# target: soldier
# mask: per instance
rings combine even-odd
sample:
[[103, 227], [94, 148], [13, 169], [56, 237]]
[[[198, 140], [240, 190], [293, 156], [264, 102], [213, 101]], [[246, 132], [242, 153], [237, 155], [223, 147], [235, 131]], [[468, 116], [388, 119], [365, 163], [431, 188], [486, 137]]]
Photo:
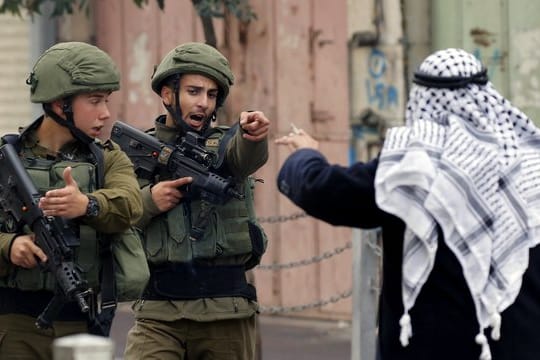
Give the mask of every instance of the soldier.
[[[0, 358], [35, 359], [52, 359], [51, 345], [55, 338], [76, 333], [101, 332], [96, 314], [98, 294], [103, 302], [106, 297], [102, 290], [105, 280], [108, 285], [113, 274], [104, 270], [101, 256], [108, 244], [103, 234], [118, 234], [129, 228], [142, 215], [142, 201], [131, 161], [118, 146], [109, 141], [102, 142], [97, 139], [111, 116], [107, 104], [110, 93], [119, 89], [119, 74], [113, 61], [106, 53], [94, 46], [78, 42], [55, 44], [38, 59], [28, 80], [31, 102], [42, 103], [44, 114], [21, 131], [19, 135], [4, 136], [2, 140], [13, 144], [36, 187], [43, 194], [38, 203], [44, 215], [66, 219], [81, 243], [75, 250], [75, 263], [93, 293], [84, 294], [91, 310], [85, 314], [76, 301], [65, 302], [49, 328], [36, 328], [36, 320], [53, 297], [56, 279], [52, 272], [42, 272], [37, 264], [49, 261], [44, 251], [35, 244], [35, 235], [28, 230], [28, 224], [13, 226], [7, 221], [0, 222]], [[109, 310], [115, 308], [114, 295], [110, 304]], [[2, 219], [8, 219], [4, 212]]]
[[244, 200], [234, 198], [222, 205], [216, 205], [201, 199], [189, 189], [192, 178], [171, 179], [170, 173], [164, 171], [148, 179], [141, 179], [144, 213], [139, 225], [143, 231], [144, 242], [151, 272], [151, 279], [143, 297], [134, 304], [136, 323], [128, 334], [125, 359], [254, 359], [255, 355], [257, 306], [255, 288], [247, 282], [245, 272], [257, 264], [266, 246], [266, 236], [254, 217], [251, 192], [252, 182], [249, 177], [267, 161], [267, 137], [270, 122], [261, 111], [241, 112], [239, 122], [230, 128], [210, 125], [216, 117], [216, 110], [223, 105], [233, 81], [233, 75], [226, 58], [213, 47], [200, 43], [186, 43], [175, 48], [167, 54], [157, 67], [152, 78], [152, 88], [160, 97], [167, 111], [155, 120], [155, 137], [166, 144], [179, 144], [189, 131], [203, 137], [204, 148], [216, 154], [215, 170], [220, 176], [233, 178], [246, 195]]

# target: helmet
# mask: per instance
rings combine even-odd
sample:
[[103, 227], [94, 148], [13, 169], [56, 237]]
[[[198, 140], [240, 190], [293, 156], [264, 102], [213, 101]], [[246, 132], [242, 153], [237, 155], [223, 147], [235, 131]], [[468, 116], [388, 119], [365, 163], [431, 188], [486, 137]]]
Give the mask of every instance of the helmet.
[[191, 73], [203, 75], [214, 80], [217, 84], [220, 90], [218, 97], [217, 106], [222, 105], [229, 92], [229, 88], [234, 82], [234, 77], [230, 68], [228, 60], [217, 50], [211, 46], [203, 43], [190, 42], [178, 46], [172, 50], [167, 54], [156, 68], [152, 77], [152, 89], [159, 95], [164, 80], [170, 76], [176, 74], [180, 74]]
[[120, 76], [115, 64], [109, 55], [95, 46], [80, 42], [63, 42], [55, 45], [48, 49], [37, 61], [26, 83], [31, 86], [31, 101], [35, 103], [47, 103], [82, 92], [101, 91], [117, 91], [120, 87]]

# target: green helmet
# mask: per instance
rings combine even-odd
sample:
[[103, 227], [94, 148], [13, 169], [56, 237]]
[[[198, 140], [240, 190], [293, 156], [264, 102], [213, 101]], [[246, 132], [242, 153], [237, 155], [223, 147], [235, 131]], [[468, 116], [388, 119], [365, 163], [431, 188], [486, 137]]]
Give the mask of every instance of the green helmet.
[[222, 105], [229, 92], [229, 88], [234, 82], [234, 77], [230, 68], [228, 60], [217, 50], [211, 46], [203, 43], [189, 42], [178, 46], [172, 50], [167, 54], [156, 68], [152, 77], [152, 88], [159, 96], [164, 80], [170, 76], [176, 74], [200, 74], [212, 79], [216, 82], [220, 90], [218, 97], [217, 106]]
[[83, 92], [102, 91], [117, 91], [120, 87], [120, 76], [116, 66], [110, 56], [95, 46], [80, 42], [64, 42], [53, 46], [43, 53], [34, 66], [33, 70], [26, 82], [31, 86], [31, 101], [35, 103], [47, 103]]

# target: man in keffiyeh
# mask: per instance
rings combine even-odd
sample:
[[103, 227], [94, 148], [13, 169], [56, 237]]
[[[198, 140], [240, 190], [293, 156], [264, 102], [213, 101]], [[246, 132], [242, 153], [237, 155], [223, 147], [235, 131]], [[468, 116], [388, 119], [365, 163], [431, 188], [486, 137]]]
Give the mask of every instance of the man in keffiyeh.
[[540, 269], [539, 227], [540, 223], [540, 132], [528, 117], [497, 92], [488, 80], [486, 70], [474, 56], [460, 49], [448, 49], [436, 52], [425, 59], [415, 74], [406, 113], [406, 125], [388, 130], [380, 156], [375, 160], [346, 167], [331, 165], [317, 149], [318, 143], [303, 131], [275, 140], [294, 150], [282, 167], [278, 176], [279, 190], [313, 216], [333, 224], [365, 228], [381, 227], [383, 231], [383, 284], [380, 302], [379, 325], [379, 355], [382, 360], [478, 360], [540, 359]]

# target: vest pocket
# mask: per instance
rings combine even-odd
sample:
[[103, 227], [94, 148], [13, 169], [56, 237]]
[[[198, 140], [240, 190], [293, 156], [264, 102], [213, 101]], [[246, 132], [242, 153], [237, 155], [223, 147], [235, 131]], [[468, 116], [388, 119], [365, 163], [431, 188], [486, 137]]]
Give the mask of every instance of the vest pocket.
[[223, 239], [218, 242], [223, 248], [223, 255], [228, 256], [241, 255], [250, 253], [252, 249], [249, 230], [248, 221], [244, 216], [243, 218], [231, 219], [222, 219], [223, 228], [226, 234]]
[[59, 188], [65, 186], [63, 175], [65, 168], [69, 166], [72, 168], [72, 175], [74, 179], [76, 179], [78, 185], [84, 193], [92, 192], [96, 188], [95, 179], [95, 167], [93, 164], [82, 162], [69, 162], [61, 161], [63, 162], [55, 163], [51, 168], [51, 174], [50, 184], [55, 188]]
[[252, 249], [248, 226], [247, 218], [243, 217], [237, 218], [224, 218], [219, 210], [215, 209], [211, 212], [209, 221], [204, 234], [201, 240], [192, 242], [193, 256], [196, 259], [202, 259], [224, 257], [247, 254], [251, 253]]
[[82, 225], [80, 228], [80, 242], [79, 246], [75, 248], [77, 255], [77, 264], [83, 273], [86, 280], [91, 287], [97, 286], [99, 283], [99, 275], [98, 266], [101, 262], [95, 260], [99, 258], [98, 242], [96, 230], [90, 227]]
[[166, 217], [160, 214], [155, 220], [151, 221], [142, 234], [143, 243], [146, 255], [148, 260], [153, 263], [161, 263], [167, 261], [167, 249], [164, 245], [164, 241], [166, 241], [168, 234], [166, 221]]
[[[12, 279], [11, 277], [10, 285], [24, 291], [27, 290], [42, 290], [40, 289], [54, 290], [54, 283], [53, 281], [47, 281], [47, 277], [53, 278], [51, 276], [47, 276], [51, 273], [45, 273], [41, 271], [39, 267], [28, 269], [17, 267], [14, 272]], [[51, 282], [53, 283], [53, 287], [50, 287]], [[49, 283], [49, 287], [46, 286]]]
[[224, 232], [219, 218], [215, 210], [212, 210], [209, 215], [208, 225], [207, 225], [202, 238], [192, 242], [193, 259], [204, 259], [213, 258], [222, 254], [223, 250], [222, 246], [217, 244], [224, 238]]

